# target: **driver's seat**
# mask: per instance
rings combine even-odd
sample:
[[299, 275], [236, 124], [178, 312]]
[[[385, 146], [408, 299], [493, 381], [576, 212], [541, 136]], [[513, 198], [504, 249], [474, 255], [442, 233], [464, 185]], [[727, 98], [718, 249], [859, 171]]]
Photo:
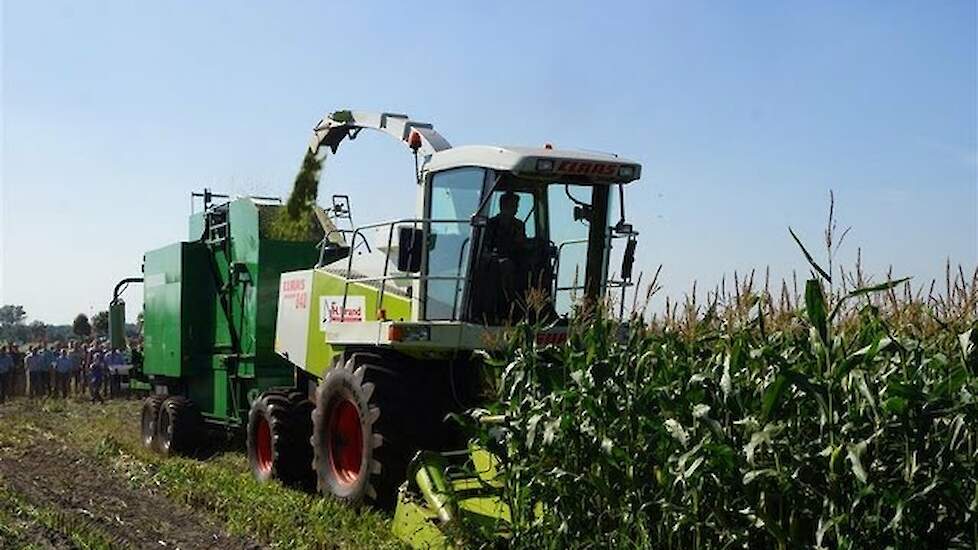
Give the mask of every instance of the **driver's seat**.
[[[556, 251], [552, 244], [541, 239], [530, 239], [526, 251], [513, 258], [506, 257], [496, 252], [483, 250], [476, 262], [476, 268], [472, 278], [470, 294], [470, 306], [467, 318], [473, 321], [497, 326], [521, 321], [552, 318], [556, 316], [553, 301], [554, 260]], [[542, 304], [530, 304], [527, 299], [531, 288], [542, 292]]]

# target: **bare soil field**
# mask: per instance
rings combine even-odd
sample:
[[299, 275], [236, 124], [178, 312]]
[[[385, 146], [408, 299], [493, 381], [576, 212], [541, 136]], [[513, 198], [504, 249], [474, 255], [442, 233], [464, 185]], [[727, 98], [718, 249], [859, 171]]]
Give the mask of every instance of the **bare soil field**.
[[140, 447], [137, 428], [140, 400], [125, 400], [93, 405], [80, 400], [65, 401], [16, 399], [0, 406], [0, 548], [155, 548], [159, 549], [356, 548], [399, 547], [388, 535], [387, 518], [373, 513], [342, 509], [316, 495], [309, 495], [273, 485], [259, 485], [250, 478], [243, 452], [234, 445], [211, 450], [205, 458], [162, 458]]
[[105, 534], [116, 544], [140, 548], [157, 547], [246, 549], [261, 547], [256, 543], [240, 537], [231, 536], [208, 515], [198, 513], [184, 505], [172, 502], [160, 495], [129, 486], [126, 479], [106, 469], [70, 446], [54, 444], [48, 447], [42, 445], [13, 452], [0, 457], [0, 474], [6, 487], [32, 504], [60, 511], [71, 522], [82, 523]]

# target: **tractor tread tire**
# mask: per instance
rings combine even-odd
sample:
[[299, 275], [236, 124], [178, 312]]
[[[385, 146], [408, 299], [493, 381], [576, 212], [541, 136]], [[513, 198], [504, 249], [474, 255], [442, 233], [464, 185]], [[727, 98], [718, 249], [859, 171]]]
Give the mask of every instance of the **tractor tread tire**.
[[[309, 417], [307, 413], [304, 418], [298, 414], [298, 405], [295, 400], [291, 399], [289, 390], [269, 389], [264, 392], [255, 400], [249, 412], [247, 438], [247, 447], [249, 464], [253, 474], [261, 483], [276, 479], [286, 485], [301, 488], [309, 488], [313, 476], [310, 467], [311, 449], [308, 442], [309, 434], [302, 428], [309, 423]], [[271, 438], [271, 468], [264, 470], [260, 467], [258, 457], [258, 426], [261, 419], [267, 422]]]
[[[383, 509], [392, 509], [396, 501], [397, 488], [405, 479], [408, 465], [416, 446], [409, 436], [413, 432], [407, 426], [414, 411], [409, 408], [411, 391], [406, 385], [409, 381], [397, 372], [383, 366], [383, 361], [375, 355], [366, 353], [355, 353], [343, 364], [339, 364], [327, 371], [316, 391], [315, 407], [311, 412], [313, 426], [311, 442], [314, 452], [313, 464], [319, 492], [354, 507], [364, 504], [371, 504]], [[333, 401], [342, 398], [351, 400], [356, 406], [361, 422], [362, 445], [360, 473], [354, 482], [341, 482], [337, 480], [333, 466], [330, 462], [330, 444], [327, 440], [328, 415]]]

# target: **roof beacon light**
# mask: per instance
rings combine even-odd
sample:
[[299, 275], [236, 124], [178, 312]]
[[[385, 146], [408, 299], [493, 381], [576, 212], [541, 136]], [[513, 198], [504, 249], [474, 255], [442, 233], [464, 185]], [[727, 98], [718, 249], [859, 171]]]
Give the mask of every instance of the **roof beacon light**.
[[536, 160], [536, 170], [539, 172], [553, 172], [555, 165], [554, 160], [552, 159], [541, 158]]
[[422, 139], [420, 133], [415, 130], [412, 130], [408, 142], [409, 146], [412, 150], [416, 151], [421, 148], [422, 144]]

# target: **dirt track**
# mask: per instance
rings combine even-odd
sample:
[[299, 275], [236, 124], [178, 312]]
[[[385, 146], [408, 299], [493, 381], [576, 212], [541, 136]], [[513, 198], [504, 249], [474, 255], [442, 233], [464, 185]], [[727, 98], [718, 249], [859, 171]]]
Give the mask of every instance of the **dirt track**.
[[[111, 547], [186, 549], [205, 548], [240, 549], [262, 548], [259, 544], [238, 536], [231, 536], [208, 515], [134, 485], [93, 458], [57, 439], [50, 439], [43, 444], [38, 441], [27, 447], [0, 449], [0, 482], [5, 489], [33, 507], [51, 511], [65, 528], [53, 529], [16, 513], [10, 516], [17, 525], [8, 526], [20, 534], [16, 540], [5, 539], [0, 530], [0, 548], [17, 548], [28, 544], [41, 548], [77, 548], [67, 534], [78, 528], [90, 528], [109, 540]], [[5, 502], [0, 494], [0, 508], [17, 508], [14, 502]]]
[[8, 540], [0, 532], [0, 548], [20, 548], [24, 547], [48, 550], [52, 549], [58, 550], [75, 548], [68, 537], [58, 531], [46, 527], [24, 518], [14, 518], [11, 525], [5, 527], [16, 528], [21, 534], [17, 538]]

